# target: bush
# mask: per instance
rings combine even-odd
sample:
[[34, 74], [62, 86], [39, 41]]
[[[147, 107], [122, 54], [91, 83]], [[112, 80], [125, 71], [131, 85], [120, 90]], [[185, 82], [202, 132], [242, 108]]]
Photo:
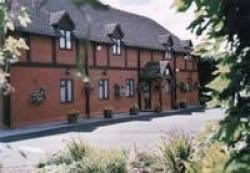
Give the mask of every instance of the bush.
[[189, 158], [191, 155], [191, 139], [187, 137], [183, 134], [175, 134], [169, 138], [169, 143], [165, 143], [167, 142], [163, 140], [160, 146], [160, 153], [162, 161], [165, 167], [166, 172], [180, 173], [184, 173], [186, 169], [186, 168], [185, 164], [188, 162]]
[[67, 150], [59, 153], [55, 154], [51, 157], [44, 163], [39, 163], [39, 167], [44, 169], [45, 171], [50, 169], [57, 170], [62, 173], [126, 173], [127, 171], [126, 166], [127, 168], [127, 156], [124, 151], [118, 150], [104, 150], [94, 148], [84, 143], [80, 140], [81, 141], [73, 141], [67, 145]]

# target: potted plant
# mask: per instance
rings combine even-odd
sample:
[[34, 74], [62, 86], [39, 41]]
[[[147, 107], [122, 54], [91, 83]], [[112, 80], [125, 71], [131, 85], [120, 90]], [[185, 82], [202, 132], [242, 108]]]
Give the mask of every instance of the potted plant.
[[104, 118], [112, 118], [113, 114], [113, 108], [111, 107], [107, 107], [106, 109], [105, 107], [103, 114], [104, 112]]
[[179, 87], [180, 91], [184, 93], [188, 92], [190, 88], [189, 86], [190, 85], [184, 82], [180, 82]]
[[137, 104], [135, 104], [131, 106], [130, 109], [130, 115], [137, 115], [139, 112], [139, 106], [138, 108]]
[[155, 112], [158, 113], [162, 112], [162, 107], [160, 105], [156, 105], [154, 109]]
[[67, 119], [68, 123], [77, 123], [80, 115], [80, 111], [74, 110], [73, 110], [69, 112], [67, 116]]

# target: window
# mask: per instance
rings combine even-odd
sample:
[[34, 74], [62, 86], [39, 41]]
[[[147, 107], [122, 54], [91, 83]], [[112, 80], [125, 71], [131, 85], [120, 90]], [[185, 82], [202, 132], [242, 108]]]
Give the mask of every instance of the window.
[[189, 52], [187, 55], [185, 55], [184, 59], [187, 60], [192, 60], [192, 56]]
[[173, 55], [171, 48], [168, 48], [165, 55], [165, 59], [171, 59]]
[[71, 31], [60, 30], [60, 39], [59, 43], [60, 49], [65, 49], [69, 50], [72, 49], [71, 33]]
[[128, 79], [126, 82], [126, 96], [129, 97], [133, 97], [134, 95], [134, 83], [135, 83], [133, 79]]
[[114, 55], [121, 55], [121, 40], [119, 39], [113, 39], [114, 43], [112, 47], [112, 50]]
[[102, 79], [104, 80], [100, 80], [99, 83], [99, 98], [105, 100], [109, 98], [109, 81], [106, 79]]
[[65, 80], [61, 80], [60, 83], [60, 99], [61, 103], [69, 103], [73, 102], [73, 93], [74, 95], [73, 88], [73, 80], [68, 80], [69, 79]]

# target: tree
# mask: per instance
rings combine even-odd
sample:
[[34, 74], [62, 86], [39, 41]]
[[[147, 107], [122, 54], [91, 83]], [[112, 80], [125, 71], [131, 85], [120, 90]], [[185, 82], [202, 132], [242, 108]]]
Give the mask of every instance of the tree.
[[221, 72], [218, 78], [223, 80], [227, 80], [227, 82], [219, 96], [220, 100], [227, 102], [227, 117], [220, 124], [221, 127], [216, 137], [217, 139], [226, 143], [230, 152], [231, 160], [225, 165], [225, 171], [237, 173], [250, 172], [250, 93], [249, 95], [250, 87], [250, 48], [250, 33], [248, 28], [250, 21], [250, 2], [246, 0], [211, 0], [207, 1], [201, 0], [175, 0], [175, 4], [179, 11], [183, 12], [190, 8], [193, 4], [196, 9], [195, 11], [196, 17], [188, 28], [198, 36], [202, 37], [203, 41], [196, 47], [196, 53], [215, 57], [220, 60], [220, 67], [226, 67], [227, 70]]
[[200, 99], [201, 105], [207, 105], [208, 102], [212, 101], [213, 98], [211, 97], [217, 92], [208, 85], [220, 74], [215, 72], [218, 71], [217, 64], [218, 66], [218, 61], [211, 57], [204, 57], [200, 59], [199, 66], [199, 72], [200, 90]]
[[[4, 95], [8, 94], [12, 91], [12, 87], [11, 86], [8, 82], [9, 72], [9, 65], [18, 61], [18, 58], [21, 54], [21, 50], [27, 50], [28, 48], [25, 42], [22, 38], [17, 38], [13, 36], [9, 33], [15, 30], [13, 20], [12, 14], [9, 13], [8, 8], [10, 1], [8, 1], [0, 0], [0, 67], [1, 65], [0, 74], [0, 84], [1, 94], [5, 94]], [[16, 17], [19, 21], [21, 26], [26, 27], [31, 21], [29, 17], [26, 12], [26, 8], [21, 8], [20, 13], [18, 16], [14, 16], [14, 18]]]

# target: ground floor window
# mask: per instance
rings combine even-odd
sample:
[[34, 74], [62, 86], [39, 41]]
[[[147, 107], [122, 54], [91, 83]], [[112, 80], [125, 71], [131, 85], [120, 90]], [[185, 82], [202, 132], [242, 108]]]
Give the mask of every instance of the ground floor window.
[[99, 98], [104, 100], [109, 99], [109, 81], [106, 79], [102, 79], [104, 80], [100, 80], [99, 83]]
[[73, 80], [67, 79], [62, 79], [60, 82], [60, 99], [61, 103], [69, 103], [73, 102], [73, 95], [74, 91], [73, 84]]
[[135, 83], [133, 79], [128, 79], [126, 82], [126, 96], [129, 97], [133, 97], [135, 93], [134, 92], [134, 87]]

